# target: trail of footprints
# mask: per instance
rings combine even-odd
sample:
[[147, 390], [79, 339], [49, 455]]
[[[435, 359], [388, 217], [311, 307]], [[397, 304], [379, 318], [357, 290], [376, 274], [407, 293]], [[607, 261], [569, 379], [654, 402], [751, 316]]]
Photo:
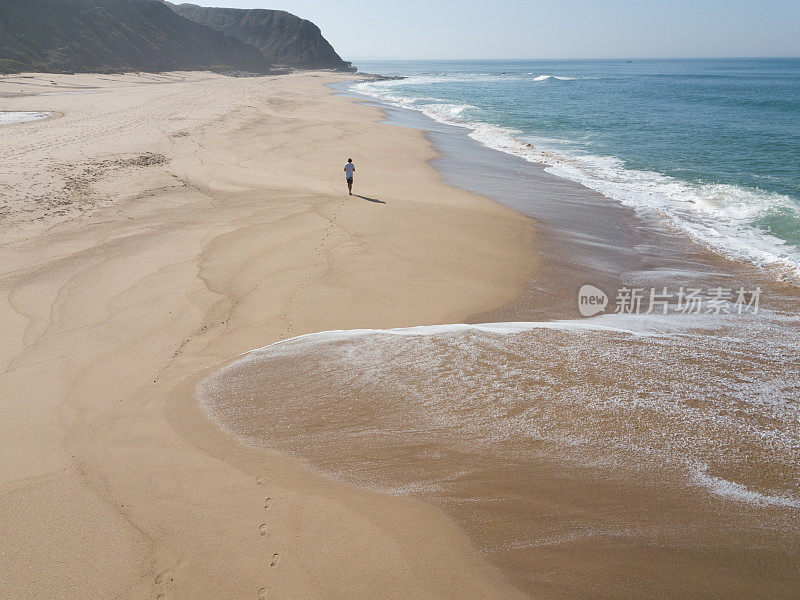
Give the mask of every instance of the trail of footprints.
[[[268, 523], [262, 523], [259, 527], [259, 534], [261, 538], [266, 538], [269, 532]], [[269, 561], [269, 567], [274, 568], [279, 564], [280, 556], [278, 553], [273, 553]], [[271, 497], [267, 497], [263, 504], [263, 510], [268, 511], [272, 508], [273, 501]], [[258, 596], [259, 600], [266, 600], [268, 591], [266, 587], [259, 588]], [[257, 486], [263, 486], [264, 482], [263, 477], [259, 476], [256, 480]]]
[[[310, 283], [323, 261], [323, 248], [336, 225], [336, 221], [344, 205], [346, 199], [342, 198], [339, 202], [328, 224], [324, 230], [322, 238], [314, 251], [314, 263], [308, 272], [306, 279], [300, 286], [298, 290], [288, 301], [286, 311], [282, 316], [287, 322], [296, 301], [299, 302], [303, 295], [305, 290], [305, 286]], [[284, 339], [292, 337], [294, 332], [294, 324], [288, 321], [281, 337]]]
[[[286, 311], [282, 317], [288, 321], [295, 302], [300, 300], [305, 290], [305, 286], [310, 283], [314, 275], [321, 266], [323, 258], [323, 248], [336, 225], [336, 221], [345, 203], [344, 197], [339, 202], [331, 219], [325, 229], [322, 237], [314, 252], [314, 263], [305, 280], [294, 296], [289, 299]], [[273, 553], [269, 563], [270, 568], [278, 567], [281, 556], [277, 553]], [[294, 328], [292, 322], [288, 322], [282, 336], [284, 339], [292, 336]], [[259, 527], [259, 536], [265, 539], [268, 535], [269, 529], [267, 523], [262, 523]], [[258, 600], [265, 600], [268, 594], [267, 588], [263, 587], [258, 592]], [[272, 503], [272, 498], [266, 498], [264, 505], [264, 510], [270, 510]], [[263, 486], [264, 482], [263, 477], [259, 476], [256, 480], [257, 486]]]
[[[156, 600], [165, 600], [175, 586], [175, 580], [171, 570], [167, 569], [156, 575], [154, 582], [156, 586], [157, 590]], [[277, 567], [281, 558], [279, 553], [273, 553], [267, 558], [270, 569]], [[267, 538], [269, 531], [268, 523], [263, 523], [259, 525], [259, 536], [263, 538]], [[268, 511], [272, 508], [273, 501], [272, 497], [267, 497], [263, 503], [263, 510]], [[266, 587], [261, 587], [258, 592], [258, 596], [259, 600], [265, 600], [268, 596], [268, 592]], [[260, 475], [256, 480], [256, 486], [264, 486], [264, 479]], [[185, 561], [178, 565], [180, 568], [186, 565]]]
[[[325, 228], [323, 236], [315, 250], [315, 261], [304, 283], [297, 292], [290, 300], [286, 313], [282, 316], [287, 319], [295, 301], [299, 300], [303, 295], [305, 285], [309, 283], [321, 265], [323, 254], [322, 250], [336, 225], [336, 220], [344, 205], [345, 200], [341, 199], [329, 223]], [[166, 598], [165, 593], [174, 581], [169, 571], [164, 571], [157, 576], [155, 582], [161, 593], [157, 595], [157, 600], [162, 600]], [[280, 553], [274, 553], [268, 559], [270, 568], [274, 568], [279, 565], [281, 558]], [[269, 532], [268, 523], [260, 523], [259, 528], [259, 537], [267, 539]], [[268, 591], [266, 587], [261, 587], [258, 592], [258, 600], [266, 600], [268, 596]], [[268, 511], [272, 508], [273, 501], [272, 497], [267, 497], [263, 504], [263, 510]], [[294, 327], [290, 322], [285, 329], [283, 337], [290, 337]], [[256, 486], [264, 486], [264, 480], [260, 475], [256, 480]]]

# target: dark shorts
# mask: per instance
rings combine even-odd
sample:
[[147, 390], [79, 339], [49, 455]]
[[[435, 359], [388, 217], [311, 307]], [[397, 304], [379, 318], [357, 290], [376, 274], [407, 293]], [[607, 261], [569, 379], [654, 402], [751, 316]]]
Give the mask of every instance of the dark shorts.
[[349, 183], [353, 183], [353, 179], [352, 177], [348, 177], [347, 179], [346, 177], [346, 182]]

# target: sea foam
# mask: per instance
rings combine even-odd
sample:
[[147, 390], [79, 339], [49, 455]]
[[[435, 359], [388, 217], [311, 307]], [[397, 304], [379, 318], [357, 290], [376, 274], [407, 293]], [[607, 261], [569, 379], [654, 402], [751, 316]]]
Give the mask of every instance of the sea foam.
[[697, 484], [706, 488], [714, 494], [727, 499], [760, 506], [771, 506], [796, 509], [800, 508], [800, 501], [788, 494], [782, 495], [773, 495], [765, 494], [752, 490], [741, 484], [708, 474], [708, 465], [700, 465], [694, 469], [693, 478]]
[[535, 77], [534, 76], [533, 81], [544, 81], [553, 79], [563, 81], [569, 81], [579, 79], [575, 77], [560, 76], [554, 75], [539, 75]]

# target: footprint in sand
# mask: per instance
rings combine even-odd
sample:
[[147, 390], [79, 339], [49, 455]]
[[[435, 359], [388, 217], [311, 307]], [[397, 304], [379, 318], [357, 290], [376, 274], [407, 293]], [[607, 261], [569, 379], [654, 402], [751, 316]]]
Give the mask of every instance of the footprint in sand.
[[170, 571], [167, 570], [157, 575], [155, 579], [155, 585], [161, 585], [170, 582], [174, 581], [171, 575]]
[[272, 504], [272, 498], [266, 498], [264, 506], [265, 510], [269, 510], [271, 508]]
[[258, 596], [259, 600], [265, 600], [267, 597], [267, 592], [266, 588], [261, 588], [258, 593]]
[[263, 537], [267, 535], [267, 524], [265, 523], [263, 524], [261, 524], [259, 528], [260, 535]]
[[259, 476], [256, 480], [256, 484], [259, 486], [263, 485], [263, 477]]
[[274, 554], [273, 555], [270, 565], [272, 567], [276, 567], [280, 561], [280, 557], [278, 553]]

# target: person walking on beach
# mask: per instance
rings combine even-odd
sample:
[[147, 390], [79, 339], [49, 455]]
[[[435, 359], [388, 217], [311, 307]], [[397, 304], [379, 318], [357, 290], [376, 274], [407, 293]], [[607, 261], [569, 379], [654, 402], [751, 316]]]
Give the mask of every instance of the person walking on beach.
[[351, 157], [350, 157], [344, 167], [344, 171], [346, 175], [346, 180], [348, 188], [349, 195], [352, 195], [352, 189], [354, 177], [354, 173], [356, 169]]

